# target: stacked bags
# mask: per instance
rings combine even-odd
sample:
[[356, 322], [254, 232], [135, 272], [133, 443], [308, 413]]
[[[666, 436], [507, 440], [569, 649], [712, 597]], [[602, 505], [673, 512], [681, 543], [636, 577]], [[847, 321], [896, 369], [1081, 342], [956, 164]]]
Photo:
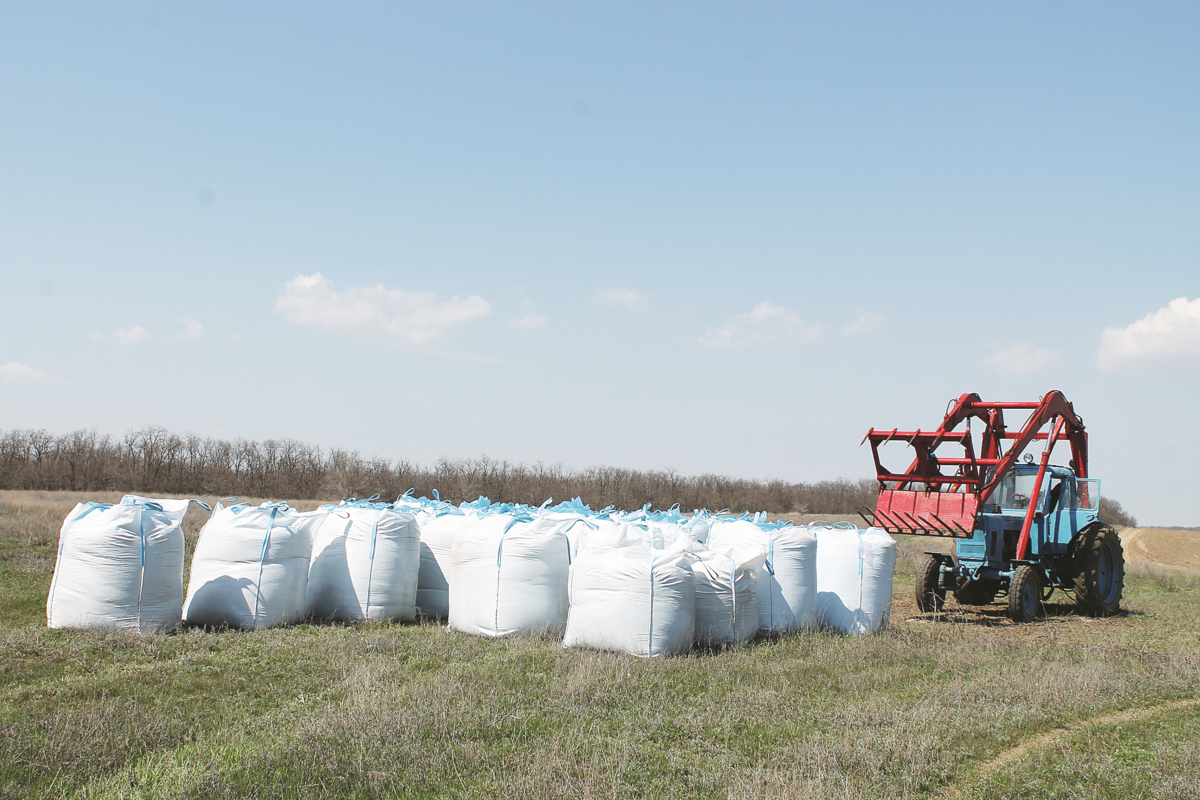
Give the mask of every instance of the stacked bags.
[[[680, 542], [687, 542], [696, 605], [693, 642], [734, 647], [757, 635], [823, 628], [857, 634], [876, 632], [888, 625], [896, 543], [887, 533], [877, 529], [860, 530], [846, 523], [797, 527], [787, 523], [767, 523], [762, 515], [734, 517], [697, 512], [692, 518], [672, 519], [670, 511], [656, 517], [643, 511], [627, 516], [626, 537], [610, 546], [611, 551], [631, 547], [642, 550], [641, 561], [674, 557]], [[594, 635], [575, 627], [576, 609], [593, 606], [592, 594], [614, 593], [627, 581], [628, 563], [640, 563], [635, 555], [605, 556], [607, 564], [592, 560], [598, 556], [583, 553], [572, 569], [571, 617], [566, 644], [623, 650], [640, 655], [661, 655], [654, 647], [615, 643], [594, 620], [594, 611], [579, 619], [595, 627]], [[639, 594], [633, 589], [610, 598], [608, 605], [637, 607]], [[612, 573], [599, 578], [595, 573], [607, 569]], [[577, 572], [589, 575], [577, 584]], [[674, 526], [673, 538], [664, 522]]]
[[616, 650], [649, 657], [682, 653], [696, 643], [712, 646], [736, 646], [751, 640], [759, 631], [759, 610], [755, 580], [765, 564], [766, 550], [755, 543], [732, 543], [727, 552], [706, 546], [712, 520], [684, 517], [676, 508], [654, 514], [645, 508], [627, 515], [607, 509], [592, 518], [598, 531], [609, 525], [606, 535], [589, 535], [587, 546], [577, 548], [577, 560], [570, 570], [570, 611], [564, 645]]
[[197, 544], [184, 619], [195, 624], [247, 629], [285, 625], [310, 617], [349, 621], [380, 620], [414, 621], [421, 545], [415, 515], [371, 498], [364, 501], [348, 500], [310, 512], [297, 512], [284, 503], [217, 505]]
[[681, 654], [696, 644], [721, 647], [740, 646], [758, 635], [824, 628], [858, 634], [878, 631], [888, 624], [896, 544], [885, 532], [841, 523], [798, 527], [757, 516], [661, 511], [594, 511], [578, 500], [539, 508], [479, 501], [454, 506], [435, 495], [433, 500], [402, 495], [395, 503], [349, 500], [301, 514], [284, 503], [218, 503], [198, 540], [185, 602], [182, 598], [183, 539], [180, 523], [189, 501], [153, 501], [129, 495], [119, 505], [80, 504], [65, 521], [47, 610], [50, 627], [170, 628], [180, 622], [254, 630], [316, 617], [351, 621], [441, 619], [450, 629], [481, 636], [545, 635], [563, 637], [564, 645], [612, 650], [648, 657]]
[[817, 536], [810, 528], [745, 519], [719, 520], [708, 523], [707, 543], [711, 549], [726, 553], [750, 550], [760, 550], [766, 553], [762, 568], [757, 572], [758, 627], [765, 633], [780, 633], [801, 629], [815, 629], [817, 622]]

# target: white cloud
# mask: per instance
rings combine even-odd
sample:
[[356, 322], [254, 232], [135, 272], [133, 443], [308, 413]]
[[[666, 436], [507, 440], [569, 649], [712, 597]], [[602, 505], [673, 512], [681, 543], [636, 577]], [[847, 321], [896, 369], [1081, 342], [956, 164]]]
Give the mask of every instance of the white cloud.
[[476, 296], [439, 301], [433, 293], [388, 289], [381, 284], [365, 287], [351, 287], [341, 292], [332, 292], [332, 283], [318, 272], [310, 276], [301, 275], [285, 283], [283, 293], [277, 297], [275, 311], [291, 322], [331, 331], [354, 333], [417, 344], [436, 343], [444, 340], [448, 331], [456, 325], [490, 313], [490, 306], [483, 298]]
[[27, 365], [14, 362], [0, 365], [0, 380], [13, 383], [42, 384], [54, 382], [47, 374]]
[[849, 322], [841, 327], [840, 331], [842, 336], [849, 338], [853, 337], [870, 335], [878, 331], [886, 320], [885, 316], [859, 309], [855, 317]]
[[613, 287], [597, 290], [592, 297], [593, 302], [599, 305], [633, 312], [643, 311], [647, 308], [650, 295], [629, 289]]
[[196, 340], [201, 339], [207, 336], [207, 331], [201, 323], [192, 317], [182, 317], [177, 320], [184, 326], [184, 333], [177, 337], [183, 340]]
[[542, 327], [547, 321], [545, 317], [539, 315], [532, 309], [525, 316], [511, 320], [509, 326], [516, 329], [531, 330]]
[[1057, 361], [1059, 353], [1031, 342], [1019, 342], [999, 348], [980, 362], [1003, 376], [1017, 376], [1033, 374], [1042, 370]]
[[95, 340], [110, 342], [128, 346], [152, 341], [154, 337], [149, 331], [135, 324], [131, 324], [125, 328], [116, 330], [109, 334], [95, 332], [91, 334], [91, 338]]
[[1185, 296], [1172, 301], [1165, 307], [1154, 312], [1124, 328], [1106, 328], [1101, 335], [1101, 343], [1097, 353], [1097, 364], [1100, 370], [1112, 371], [1145, 362], [1172, 360], [1200, 356], [1200, 299], [1189, 301]]
[[710, 347], [737, 350], [753, 347], [758, 347], [777, 342], [812, 342], [821, 337], [824, 332], [820, 325], [806, 325], [795, 311], [774, 304], [769, 301], [763, 301], [746, 314], [737, 315], [721, 326], [705, 332], [698, 340], [700, 344]]

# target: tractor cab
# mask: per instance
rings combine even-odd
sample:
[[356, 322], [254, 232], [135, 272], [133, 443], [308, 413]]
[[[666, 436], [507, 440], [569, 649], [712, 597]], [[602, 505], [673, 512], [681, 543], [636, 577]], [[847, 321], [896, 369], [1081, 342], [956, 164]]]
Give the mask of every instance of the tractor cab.
[[1100, 488], [1098, 479], [1079, 479], [1069, 467], [1047, 465], [1040, 490], [1037, 486], [1039, 467], [1036, 463], [1015, 464], [1004, 476], [979, 514], [971, 537], [957, 539], [956, 554], [959, 562], [977, 577], [999, 578], [1006, 566], [1016, 561], [1022, 526], [1032, 503], [1033, 511], [1028, 540], [1028, 550], [1023, 560], [1035, 562], [1046, 556], [1062, 556], [1080, 532], [1098, 519]]

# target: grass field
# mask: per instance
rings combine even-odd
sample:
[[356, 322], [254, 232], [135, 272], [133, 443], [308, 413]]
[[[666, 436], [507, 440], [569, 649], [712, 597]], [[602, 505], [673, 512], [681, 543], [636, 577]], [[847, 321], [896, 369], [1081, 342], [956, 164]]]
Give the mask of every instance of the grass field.
[[[1115, 798], [1200, 797], [1200, 706], [1187, 702], [1200, 695], [1200, 578], [1139, 568], [1126, 580], [1126, 615], [1106, 620], [1079, 618], [1053, 600], [1047, 621], [1023, 626], [1008, 624], [999, 605], [981, 611], [952, 608], [940, 621], [918, 616], [910, 597], [912, 574], [925, 542], [902, 542], [891, 628], [870, 638], [810, 633], [760, 641], [741, 649], [659, 661], [577, 650], [544, 640], [487, 641], [449, 632], [437, 625], [306, 625], [247, 633], [186, 630], [168, 636], [46, 630], [45, 604], [61, 520], [79, 496], [0, 491], [0, 774], [0, 797], [814, 797], [1032, 797]], [[205, 515], [192, 511], [185, 522], [190, 549]]]

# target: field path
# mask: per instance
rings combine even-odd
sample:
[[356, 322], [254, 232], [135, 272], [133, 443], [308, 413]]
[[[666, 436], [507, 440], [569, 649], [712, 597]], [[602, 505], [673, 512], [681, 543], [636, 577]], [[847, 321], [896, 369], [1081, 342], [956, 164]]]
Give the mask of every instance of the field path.
[[[1153, 706], [1130, 709], [1081, 720], [1067, 725], [1061, 725], [1028, 738], [1015, 746], [1002, 752], [993, 758], [977, 766], [969, 777], [972, 780], [985, 778], [996, 770], [1020, 758], [1033, 749], [1047, 745], [1061, 738], [1093, 726], [1127, 722], [1136, 722], [1165, 711], [1181, 708], [1200, 706], [1200, 698], [1191, 698], [1163, 703]], [[961, 785], [964, 780], [946, 787], [937, 797], [942, 798], [961, 797]]]
[[1200, 574], [1200, 531], [1144, 528], [1127, 528], [1121, 530], [1119, 534], [1127, 562], [1145, 563], [1166, 567], [1170, 570], [1193, 574]]

